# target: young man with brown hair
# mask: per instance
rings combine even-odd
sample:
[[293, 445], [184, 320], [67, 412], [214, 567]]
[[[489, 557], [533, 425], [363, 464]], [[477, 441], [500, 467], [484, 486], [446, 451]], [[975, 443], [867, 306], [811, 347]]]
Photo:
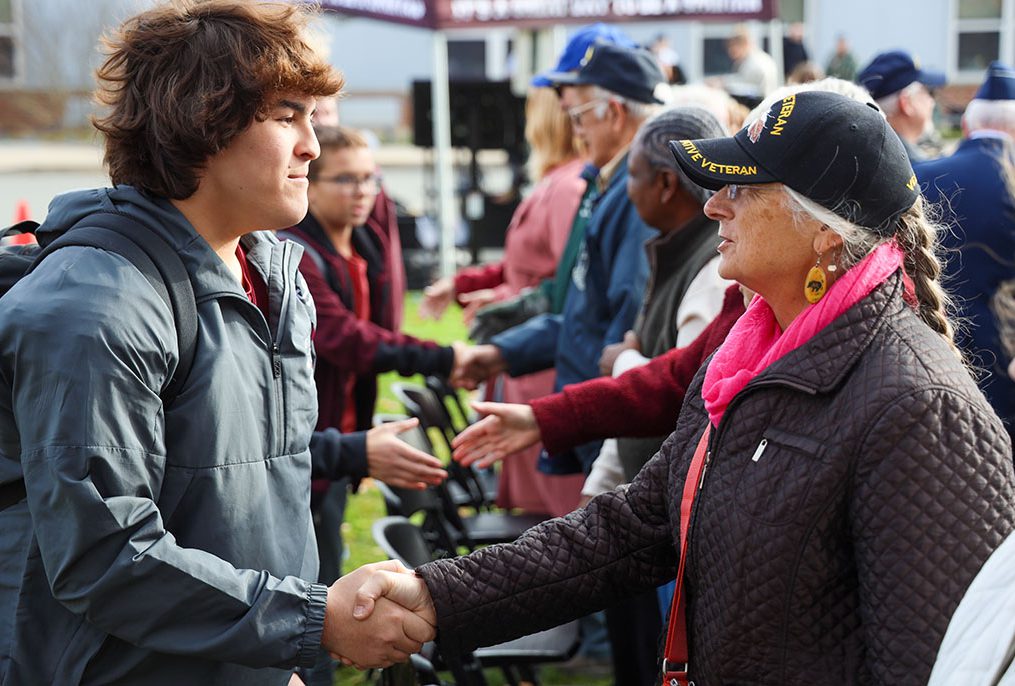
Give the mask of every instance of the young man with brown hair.
[[315, 310], [299, 271], [300, 248], [278, 240], [268, 231], [294, 224], [307, 212], [307, 168], [320, 151], [310, 123], [316, 97], [337, 93], [342, 80], [301, 37], [308, 13], [302, 5], [231, 0], [177, 0], [129, 18], [107, 42], [98, 96], [107, 109], [95, 126], [106, 135], [106, 160], [114, 187], [66, 194], [55, 199], [39, 235], [44, 244], [92, 214], [112, 211], [126, 216], [176, 249], [194, 287], [199, 328], [194, 360], [181, 393], [168, 405], [159, 397], [182, 359], [173, 312], [134, 265], [116, 253], [86, 246], [58, 249], [7, 293], [0, 309], [0, 481], [22, 474], [28, 499], [0, 513], [0, 532], [17, 521], [30, 521], [3, 683], [285, 684], [294, 667], [311, 665], [321, 650], [339, 653], [365, 666], [402, 660], [433, 634], [431, 626], [390, 604], [380, 622], [369, 628], [351, 626], [353, 574], [330, 587], [315, 583], [317, 560], [308, 504], [311, 471], [326, 472], [308, 450], [316, 414], [311, 341]]

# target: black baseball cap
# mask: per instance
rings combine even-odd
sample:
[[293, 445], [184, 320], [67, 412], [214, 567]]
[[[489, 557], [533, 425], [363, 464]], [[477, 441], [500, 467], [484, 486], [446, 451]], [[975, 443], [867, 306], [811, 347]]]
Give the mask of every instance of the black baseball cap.
[[546, 76], [555, 87], [585, 85], [595, 85], [618, 95], [638, 102], [660, 104], [664, 102], [657, 94], [657, 89], [665, 84], [665, 79], [655, 57], [645, 48], [627, 47], [613, 43], [598, 41], [588, 46], [577, 71], [552, 72]]
[[919, 194], [917, 181], [902, 143], [875, 105], [861, 103], [840, 94], [820, 91], [802, 91], [776, 101], [763, 116], [731, 137], [696, 140], [671, 141], [669, 145], [677, 161], [692, 181], [713, 191], [730, 184], [744, 185], [781, 183], [853, 223], [887, 236], [895, 234], [898, 217], [913, 205]]

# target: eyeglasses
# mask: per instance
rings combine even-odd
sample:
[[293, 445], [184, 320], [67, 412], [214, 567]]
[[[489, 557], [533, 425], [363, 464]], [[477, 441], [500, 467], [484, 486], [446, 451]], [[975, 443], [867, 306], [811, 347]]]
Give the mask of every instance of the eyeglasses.
[[726, 188], [727, 188], [727, 194], [729, 199], [732, 200], [736, 199], [737, 196], [740, 191], [740, 186], [736, 184], [728, 184]]
[[353, 195], [357, 190], [361, 190], [366, 194], [377, 194], [380, 188], [381, 178], [378, 174], [373, 174], [362, 177], [358, 177], [352, 174], [342, 174], [331, 177], [317, 178], [314, 182], [325, 183], [332, 183], [337, 185], [340, 192], [349, 195]]
[[608, 100], [604, 98], [596, 98], [586, 103], [568, 109], [567, 114], [571, 121], [573, 126], [578, 127], [582, 125], [582, 118], [583, 114], [599, 104]]

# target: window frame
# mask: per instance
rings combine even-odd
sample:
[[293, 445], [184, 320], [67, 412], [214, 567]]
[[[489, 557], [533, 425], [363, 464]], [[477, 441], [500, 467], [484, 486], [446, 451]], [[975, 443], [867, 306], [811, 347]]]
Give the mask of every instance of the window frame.
[[0, 37], [10, 38], [12, 46], [12, 75], [0, 74], [0, 88], [7, 88], [23, 84], [25, 74], [24, 67], [24, 58], [21, 39], [23, 30], [21, 8], [21, 0], [10, 0], [11, 21], [0, 21]]
[[998, 33], [998, 59], [1007, 63], [1015, 62], [1015, 0], [1001, 0], [1001, 12], [998, 18], [960, 18], [959, 13], [961, 0], [951, 0], [948, 45], [949, 82], [957, 84], [977, 84], [983, 79], [984, 69], [960, 69], [959, 39], [962, 34], [981, 33]]

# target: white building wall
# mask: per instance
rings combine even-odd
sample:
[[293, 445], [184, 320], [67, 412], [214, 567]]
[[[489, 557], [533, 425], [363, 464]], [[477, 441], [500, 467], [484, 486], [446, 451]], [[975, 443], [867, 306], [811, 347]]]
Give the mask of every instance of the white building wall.
[[847, 3], [836, 0], [818, 0], [806, 6], [813, 13], [807, 19], [810, 40], [808, 46], [813, 59], [824, 66], [833, 54], [838, 34], [846, 35], [860, 69], [877, 53], [894, 49], [904, 49], [918, 56], [925, 68], [948, 72], [948, 43], [950, 32], [950, 0], [851, 0]]

